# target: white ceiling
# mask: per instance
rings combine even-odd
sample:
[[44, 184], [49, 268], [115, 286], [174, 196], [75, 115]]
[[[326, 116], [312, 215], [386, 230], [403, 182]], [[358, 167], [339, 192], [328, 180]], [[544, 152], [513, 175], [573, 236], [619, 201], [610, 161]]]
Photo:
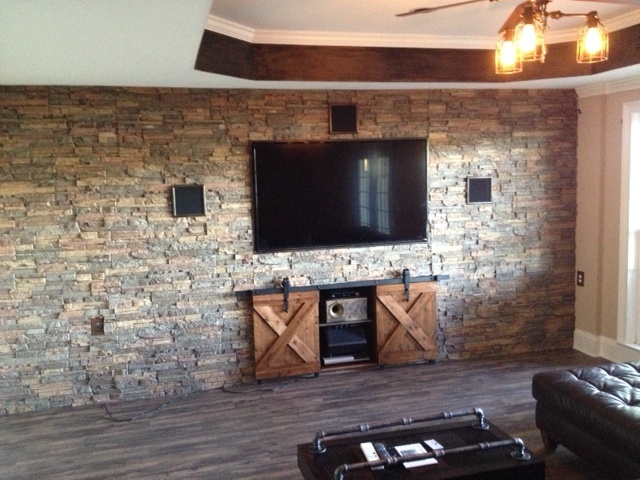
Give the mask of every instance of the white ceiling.
[[[213, 88], [460, 88], [546, 88], [553, 87], [572, 88], [619, 79], [640, 77], [640, 65], [588, 77], [494, 84], [416, 83], [262, 82], [227, 77], [194, 70], [194, 64], [204, 28], [258, 43], [290, 43], [463, 48], [493, 48], [498, 36], [497, 31], [520, 0], [486, 1], [426, 14], [400, 18], [394, 14], [417, 8], [447, 4], [448, 0], [190, 0], [3, 0], [0, 4], [0, 85], [37, 85], [134, 86]], [[569, 0], [554, 0], [549, 9], [570, 13], [597, 10], [603, 23], [611, 30], [640, 23], [640, 0], [631, 5]], [[548, 36], [550, 42], [571, 40], [582, 21], [578, 19], [550, 20]]]
[[[258, 9], [256, 0], [213, 0], [207, 28], [216, 31], [227, 28], [227, 33], [255, 43], [293, 43], [300, 44], [388, 46], [447, 48], [475, 48], [492, 49], [499, 38], [498, 32], [515, 7], [524, 0], [478, 0], [474, 3], [406, 17], [397, 17], [396, 14], [422, 7], [435, 7], [453, 4], [467, 0], [398, 0], [392, 1], [376, 0], [265, 0]], [[596, 10], [602, 21], [611, 31], [640, 23], [640, 0], [553, 0], [548, 6], [548, 11], [560, 10], [565, 13], [584, 13]], [[549, 43], [575, 40], [577, 31], [586, 21], [580, 17], [568, 17], [558, 20], [550, 20], [546, 36]]]

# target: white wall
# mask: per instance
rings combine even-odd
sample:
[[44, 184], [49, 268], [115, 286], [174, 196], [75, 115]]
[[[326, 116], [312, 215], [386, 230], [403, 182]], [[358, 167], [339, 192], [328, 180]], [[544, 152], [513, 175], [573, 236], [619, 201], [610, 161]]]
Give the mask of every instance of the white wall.
[[576, 327], [573, 347], [586, 353], [616, 361], [640, 359], [640, 353], [617, 342], [620, 223], [620, 191], [622, 179], [622, 124], [623, 104], [640, 99], [640, 79], [629, 80], [577, 90], [579, 97], [577, 199], [578, 211], [576, 229], [576, 269], [585, 272], [585, 287], [576, 287]]

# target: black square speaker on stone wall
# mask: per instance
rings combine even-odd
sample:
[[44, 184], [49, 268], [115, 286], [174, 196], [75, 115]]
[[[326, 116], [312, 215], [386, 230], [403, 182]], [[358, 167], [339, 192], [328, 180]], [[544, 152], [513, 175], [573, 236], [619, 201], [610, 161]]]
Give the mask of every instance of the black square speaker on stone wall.
[[492, 203], [492, 177], [467, 177], [467, 203], [471, 204]]
[[350, 104], [345, 105], [330, 105], [330, 133], [357, 133], [357, 120], [356, 105]]
[[175, 217], [186, 216], [202, 216], [206, 214], [205, 188], [204, 185], [181, 185], [172, 187], [173, 199], [173, 214]]

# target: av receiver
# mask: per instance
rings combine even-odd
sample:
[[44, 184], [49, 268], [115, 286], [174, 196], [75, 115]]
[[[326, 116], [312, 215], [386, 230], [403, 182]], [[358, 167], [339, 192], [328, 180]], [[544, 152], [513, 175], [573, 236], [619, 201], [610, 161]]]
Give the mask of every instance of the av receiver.
[[356, 294], [349, 296], [336, 296], [325, 300], [324, 309], [326, 317], [326, 323], [341, 323], [353, 321], [360, 321], [368, 319], [368, 306], [367, 297], [362, 297]]

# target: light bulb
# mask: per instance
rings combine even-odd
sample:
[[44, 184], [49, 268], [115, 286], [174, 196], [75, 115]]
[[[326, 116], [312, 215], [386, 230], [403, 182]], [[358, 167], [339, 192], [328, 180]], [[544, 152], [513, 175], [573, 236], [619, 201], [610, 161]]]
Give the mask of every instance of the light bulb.
[[512, 74], [522, 72], [522, 62], [518, 48], [518, 44], [514, 40], [514, 31], [510, 29], [505, 31], [503, 37], [496, 46], [495, 55], [495, 70], [497, 74]]
[[536, 43], [537, 38], [535, 26], [533, 23], [528, 23], [523, 25], [521, 30], [519, 39], [520, 45], [520, 50], [524, 53], [530, 53], [534, 51], [536, 47], [537, 41]]
[[513, 41], [505, 41], [502, 45], [500, 52], [500, 60], [501, 64], [505, 67], [512, 67], [516, 62], [516, 47]]
[[599, 31], [597, 27], [591, 27], [587, 31], [584, 42], [585, 49], [589, 55], [594, 55], [598, 53], [602, 48], [602, 39]]
[[577, 50], [576, 59], [578, 63], [594, 63], [604, 61], [608, 59], [609, 44], [608, 33], [605, 27], [598, 20], [597, 12], [594, 11], [587, 14], [587, 23], [579, 30], [578, 35]]

